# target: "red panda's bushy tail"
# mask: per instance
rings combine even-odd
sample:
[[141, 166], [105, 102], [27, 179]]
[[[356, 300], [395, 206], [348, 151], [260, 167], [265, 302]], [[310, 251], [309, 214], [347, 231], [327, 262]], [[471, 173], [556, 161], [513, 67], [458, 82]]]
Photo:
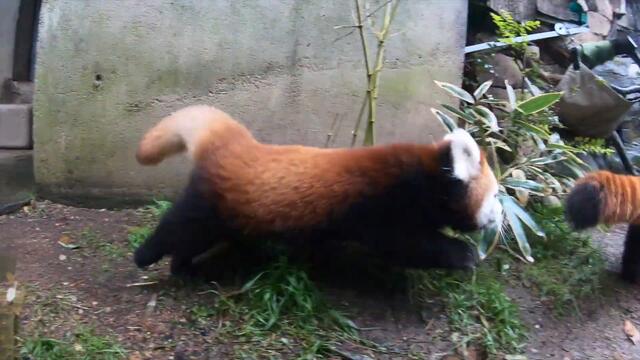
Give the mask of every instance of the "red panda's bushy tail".
[[601, 219], [602, 199], [600, 196], [600, 188], [597, 183], [589, 182], [584, 182], [576, 184], [567, 197], [565, 205], [565, 215], [567, 220], [575, 230], [581, 230], [596, 226], [600, 223]]
[[179, 110], [164, 118], [156, 125], [147, 132], [139, 144], [136, 154], [136, 158], [139, 163], [145, 165], [154, 165], [159, 163], [166, 158], [182, 152], [187, 151], [192, 159], [201, 137], [206, 134], [210, 135], [206, 130], [212, 128], [217, 123], [221, 121], [231, 122], [235, 123], [231, 117], [222, 111], [210, 106], [200, 105], [186, 107]]

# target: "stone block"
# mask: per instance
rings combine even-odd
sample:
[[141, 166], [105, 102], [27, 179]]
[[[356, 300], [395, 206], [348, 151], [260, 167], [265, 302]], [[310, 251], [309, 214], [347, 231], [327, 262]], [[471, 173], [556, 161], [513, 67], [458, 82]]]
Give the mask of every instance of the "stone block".
[[0, 104], [0, 148], [9, 149], [27, 149], [32, 147], [32, 106], [29, 104]]

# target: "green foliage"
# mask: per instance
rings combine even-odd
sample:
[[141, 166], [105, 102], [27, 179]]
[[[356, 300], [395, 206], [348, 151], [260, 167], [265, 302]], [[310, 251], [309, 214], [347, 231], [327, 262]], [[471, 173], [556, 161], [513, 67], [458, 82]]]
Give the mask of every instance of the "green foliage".
[[538, 258], [538, 266], [526, 266], [521, 275], [522, 279], [530, 283], [541, 296], [543, 301], [550, 304], [556, 315], [579, 312], [580, 304], [582, 300], [592, 300], [601, 294], [605, 272], [605, 261], [600, 251], [593, 246], [589, 236], [573, 232], [569, 227], [564, 219], [564, 209], [560, 207], [551, 208], [535, 205], [531, 214], [545, 230], [547, 235], [547, 240], [533, 242], [532, 246]]
[[154, 200], [152, 204], [147, 207], [147, 208], [151, 213], [154, 217], [156, 221], [160, 219], [172, 206], [173, 205], [170, 201], [160, 200]]
[[324, 353], [331, 352], [339, 339], [348, 339], [352, 341], [361, 341], [356, 334], [357, 327], [340, 312], [332, 308], [303, 271], [291, 266], [284, 259], [275, 263], [266, 270], [249, 281], [238, 291], [228, 294], [217, 293], [221, 295], [213, 308], [198, 307], [191, 310], [192, 316], [196, 318], [205, 319], [215, 314], [225, 320], [225, 326], [221, 331], [222, 336], [231, 334], [240, 344], [244, 341], [261, 344], [248, 346], [238, 345], [235, 353], [242, 358], [267, 358], [272, 355], [296, 349], [298, 359], [313, 359]]
[[146, 224], [141, 226], [131, 227], [128, 232], [128, 242], [131, 249], [134, 250], [137, 248], [152, 234], [153, 230], [163, 215], [167, 213], [173, 204], [169, 201], [158, 200], [154, 200], [153, 204], [147, 206], [142, 210], [146, 213], [150, 215], [146, 222]]
[[520, 351], [526, 339], [526, 329], [520, 320], [518, 308], [505, 293], [504, 288], [497, 280], [496, 276], [485, 269], [481, 269], [469, 279], [469, 274], [459, 272], [455, 273], [439, 270], [410, 272], [412, 288], [410, 292], [413, 299], [419, 301], [429, 300], [436, 296], [443, 298], [450, 323], [455, 332], [461, 335], [462, 341], [465, 346], [469, 343], [480, 344], [491, 354], [502, 352], [511, 353]]
[[563, 93], [549, 93], [518, 100], [512, 87], [505, 81], [508, 97], [507, 101], [496, 100], [485, 95], [492, 82], [488, 81], [479, 86], [473, 95], [455, 85], [439, 82], [435, 83], [449, 93], [462, 101], [459, 109], [443, 104], [444, 111], [431, 109], [449, 132], [459, 124], [473, 136], [480, 146], [488, 150], [488, 158], [500, 185], [500, 200], [505, 211], [505, 226], [501, 232], [478, 234], [474, 238], [483, 259], [499, 241], [508, 247], [511, 240], [515, 240], [524, 259], [533, 261], [529, 239], [531, 232], [543, 238], [545, 234], [522, 206], [526, 206], [528, 196], [537, 196], [563, 193], [566, 186], [571, 183], [571, 178], [559, 173], [557, 165], [561, 163], [572, 169], [579, 175], [583, 163], [577, 156], [582, 150], [563, 143], [559, 136], [551, 132], [552, 128], [562, 126], [550, 107], [558, 101]]
[[595, 154], [610, 155], [615, 153], [614, 149], [607, 145], [605, 139], [587, 138], [581, 137], [577, 137], [572, 140], [570, 145], [587, 153]]
[[127, 237], [130, 248], [133, 250], [137, 249], [141, 245], [142, 245], [147, 238], [152, 234], [153, 230], [150, 226], [146, 226], [133, 227], [128, 230], [128, 237]]
[[95, 334], [94, 330], [89, 328], [78, 328], [70, 338], [62, 340], [58, 340], [39, 336], [27, 339], [23, 343], [21, 351], [21, 356], [28, 359], [49, 360], [111, 360], [124, 359], [126, 355], [126, 351], [111, 338]]
[[515, 20], [509, 12], [503, 10], [496, 14], [492, 13], [491, 16], [494, 23], [498, 28], [497, 33], [499, 37], [499, 41], [510, 44], [512, 48], [520, 54], [524, 54], [528, 45], [528, 41], [517, 43], [513, 41], [515, 37], [525, 37], [531, 32], [537, 29], [542, 24], [538, 21], [528, 21], [521, 23]]

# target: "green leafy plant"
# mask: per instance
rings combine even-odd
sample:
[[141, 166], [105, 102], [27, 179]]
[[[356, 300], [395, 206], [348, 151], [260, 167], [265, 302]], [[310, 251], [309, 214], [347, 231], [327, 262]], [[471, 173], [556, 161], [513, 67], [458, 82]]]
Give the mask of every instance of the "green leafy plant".
[[153, 230], [149, 225], [143, 226], [133, 227], [129, 229], [127, 238], [128, 240], [129, 246], [133, 251], [143, 244], [146, 239], [152, 234]]
[[525, 209], [530, 196], [539, 196], [563, 193], [565, 188], [572, 183], [571, 177], [560, 171], [557, 165], [561, 164], [573, 171], [573, 176], [581, 176], [583, 163], [578, 156], [582, 150], [564, 143], [557, 134], [552, 132], [552, 128], [562, 127], [557, 117], [549, 108], [561, 98], [562, 92], [547, 93], [518, 100], [514, 89], [505, 81], [508, 97], [506, 101], [498, 100], [485, 95], [493, 82], [487, 81], [479, 86], [472, 94], [452, 84], [436, 82], [437, 85], [461, 101], [460, 108], [443, 104], [444, 111], [433, 109], [431, 110], [449, 132], [460, 126], [468, 131], [476, 140], [480, 146], [488, 150], [488, 159], [500, 184], [499, 198], [505, 212], [505, 226], [499, 231], [486, 231], [475, 238], [482, 259], [500, 242], [509, 250], [510, 240], [515, 239], [523, 258], [531, 263], [533, 260], [527, 234], [531, 233], [544, 238], [544, 232]]
[[111, 360], [124, 359], [126, 356], [126, 351], [110, 337], [97, 335], [93, 329], [82, 327], [74, 332], [72, 336], [61, 340], [38, 336], [37, 337], [25, 339], [21, 351], [21, 356], [28, 359], [30, 358], [42, 360], [87, 360], [91, 359], [102, 360]]
[[524, 54], [528, 45], [527, 41], [516, 43], [513, 38], [520, 37], [524, 37], [526, 41], [526, 36], [532, 31], [536, 30], [541, 25], [540, 21], [535, 21], [517, 22], [509, 12], [502, 10], [497, 14], [491, 13], [492, 20], [497, 27], [497, 31], [500, 41], [510, 45], [513, 49], [519, 53]]
[[538, 262], [538, 266], [528, 266], [518, 275], [525, 281], [531, 284], [533, 289], [542, 297], [543, 302], [549, 304], [556, 315], [574, 314], [580, 312], [580, 307], [584, 300], [592, 301], [601, 295], [605, 279], [606, 269], [605, 261], [601, 251], [593, 246], [589, 235], [573, 232], [564, 219], [564, 207], [548, 207], [536, 204], [531, 207], [531, 214], [545, 231], [547, 235], [546, 241], [533, 242], [532, 247], [536, 254]]
[[411, 283], [410, 294], [413, 301], [430, 301], [435, 296], [443, 299], [451, 326], [458, 335], [459, 345], [480, 344], [490, 354], [496, 354], [500, 352], [512, 353], [520, 351], [526, 339], [526, 329], [520, 320], [518, 307], [505, 293], [503, 285], [498, 281], [496, 276], [485, 267], [472, 275], [465, 273], [436, 270], [410, 272]]
[[[226, 325], [220, 332], [222, 336], [233, 335], [235, 339], [260, 343], [260, 347], [252, 346], [237, 346], [236, 355], [245, 358], [267, 358], [275, 353], [280, 354], [292, 352], [298, 359], [315, 359], [326, 353], [335, 353], [337, 344], [342, 340], [366, 343], [357, 334], [357, 326], [344, 315], [330, 306], [305, 272], [289, 264], [285, 259], [281, 259], [243, 285], [239, 290], [228, 293], [215, 292], [219, 295], [217, 302], [212, 308], [219, 317], [223, 319]], [[209, 318], [213, 313], [210, 308], [197, 307], [191, 311], [194, 318]]]
[[590, 138], [580, 137], [575, 137], [570, 143], [574, 147], [582, 150], [587, 153], [596, 154], [607, 155], [611, 155], [615, 153], [614, 149], [607, 145], [605, 139]]

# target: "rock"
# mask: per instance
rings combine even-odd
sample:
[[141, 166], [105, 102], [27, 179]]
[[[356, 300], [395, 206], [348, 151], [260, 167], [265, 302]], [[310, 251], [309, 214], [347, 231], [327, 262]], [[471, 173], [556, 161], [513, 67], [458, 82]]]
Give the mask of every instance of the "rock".
[[553, 207], [553, 208], [562, 206], [562, 203], [557, 196], [550, 195], [543, 198], [543, 204], [548, 207]]
[[568, 5], [569, 1], [565, 0], [536, 0], [537, 10], [542, 13], [562, 20], [571, 21], [577, 21], [578, 17], [575, 12], [570, 11]]
[[613, 9], [611, 4], [609, 0], [595, 0], [596, 6], [596, 11], [602, 15], [611, 22], [613, 19]]
[[477, 78], [480, 84], [481, 83], [492, 79], [494, 84], [504, 84], [504, 80], [508, 80], [510, 85], [516, 88], [521, 88], [523, 84], [523, 75], [514, 59], [504, 54], [498, 53], [491, 59], [487, 59], [487, 69], [478, 68]]
[[507, 11], [513, 16], [515, 20], [520, 21], [524, 21], [534, 19], [536, 15], [536, 3], [533, 1], [524, 1], [502, 0], [489, 0], [487, 5], [495, 11]]
[[610, 20], [609, 20], [603, 15], [598, 12], [590, 11], [586, 14], [588, 14], [588, 24], [590, 31], [596, 34], [604, 36], [608, 36], [611, 30], [612, 25]]

